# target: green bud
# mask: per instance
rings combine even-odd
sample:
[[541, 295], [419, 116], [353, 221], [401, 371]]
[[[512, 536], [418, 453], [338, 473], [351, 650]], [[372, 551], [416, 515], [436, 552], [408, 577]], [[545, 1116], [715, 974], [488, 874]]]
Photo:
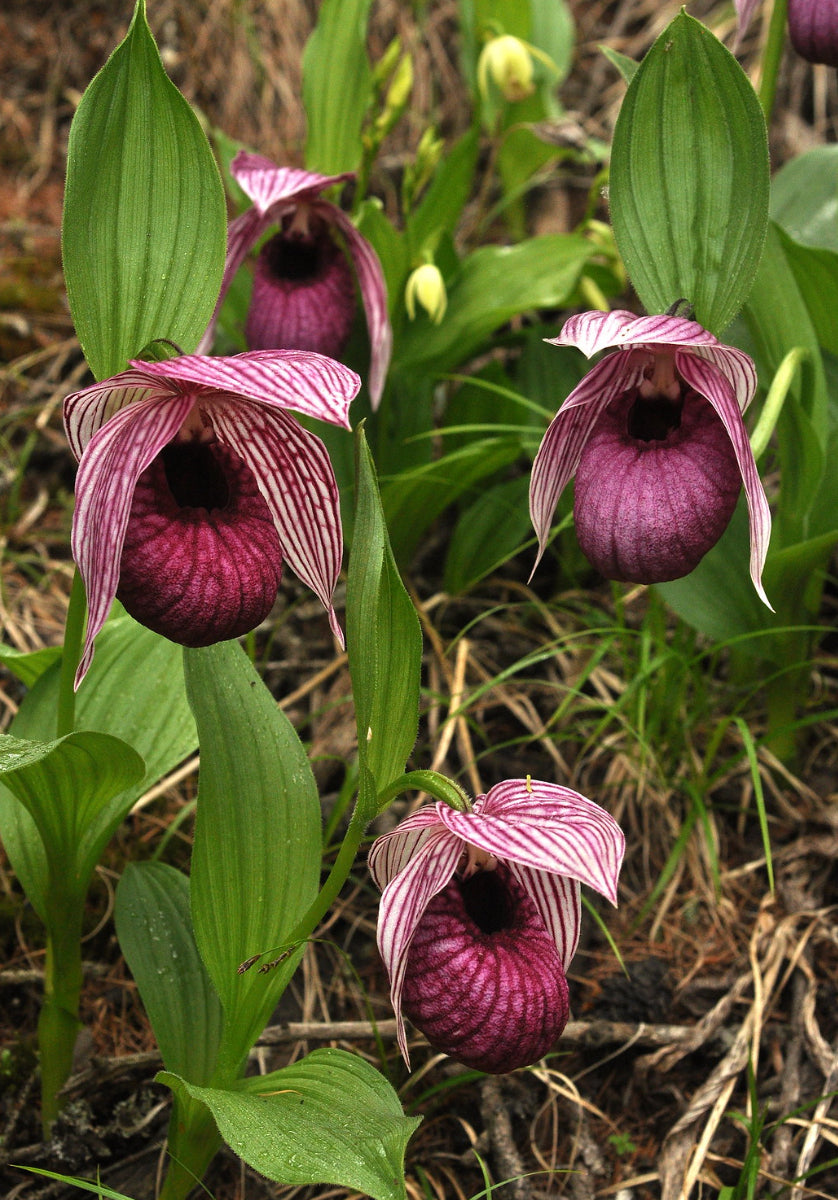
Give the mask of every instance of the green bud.
[[434, 324], [438, 324], [442, 321], [447, 305], [447, 294], [443, 278], [438, 268], [433, 263], [425, 263], [414, 270], [408, 279], [405, 290], [405, 303], [408, 314], [411, 320], [415, 319], [417, 301], [427, 313]]
[[535, 88], [532, 56], [526, 44], [518, 38], [511, 35], [502, 35], [487, 42], [480, 54], [477, 71], [479, 88], [485, 100], [489, 95], [489, 79], [496, 86], [507, 101], [514, 102], [520, 101], [532, 94]]

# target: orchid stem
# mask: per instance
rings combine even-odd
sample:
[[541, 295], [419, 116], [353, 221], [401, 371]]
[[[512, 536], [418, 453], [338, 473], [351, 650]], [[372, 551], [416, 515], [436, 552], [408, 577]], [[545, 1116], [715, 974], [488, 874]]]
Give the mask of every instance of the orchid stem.
[[86, 598], [84, 585], [77, 567], [74, 574], [66, 620], [63, 650], [61, 661], [58, 699], [57, 708], [57, 725], [56, 736], [60, 738], [73, 731], [75, 726], [75, 694], [74, 681], [81, 653], [82, 638], [86, 612]]
[[77, 1035], [80, 1028], [79, 1007], [83, 979], [80, 941], [83, 917], [83, 901], [72, 895], [50, 895], [48, 902], [47, 940], [44, 977], [44, 998], [38, 1022], [38, 1044], [40, 1056], [42, 1105], [41, 1113], [44, 1136], [48, 1138], [51, 1127], [61, 1108], [59, 1093], [71, 1072]]
[[770, 126], [774, 105], [780, 64], [785, 43], [785, 37], [788, 0], [774, 0], [768, 35], [763, 56], [762, 72], [758, 95], [767, 126]]
[[288, 937], [287, 944], [291, 946], [308, 940], [337, 897], [351, 870], [362, 838], [366, 822], [360, 815], [360, 805], [356, 803], [346, 834], [334, 863], [318, 895]]
[[433, 771], [425, 770], [417, 770], [402, 775], [380, 793], [378, 797], [378, 811], [382, 812], [397, 795], [412, 790], [424, 791], [458, 811], [467, 812], [471, 807], [467, 796], [455, 782]]

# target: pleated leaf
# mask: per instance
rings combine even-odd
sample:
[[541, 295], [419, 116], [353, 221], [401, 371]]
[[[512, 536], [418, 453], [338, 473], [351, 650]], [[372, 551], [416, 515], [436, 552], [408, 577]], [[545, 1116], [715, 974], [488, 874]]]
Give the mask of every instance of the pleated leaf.
[[193, 111], [166, 75], [146, 20], [144, 0], [139, 0], [127, 36], [86, 90], [71, 126], [63, 224], [63, 260], [71, 312], [85, 355], [97, 380], [117, 373], [154, 338], [170, 338], [187, 352], [194, 349], [211, 316], [219, 291], [226, 249], [226, 211], [222, 184], [208, 142]]
[[660, 313], [682, 297], [694, 306], [696, 320], [717, 335], [729, 324], [749, 295], [760, 259], [768, 222], [769, 166], [765, 126], [759, 102], [746, 75], [728, 50], [700, 23], [681, 12], [658, 38], [630, 82], [615, 129], [610, 172], [611, 216], [617, 244], [638, 295], [650, 313]]
[[220, 1040], [223, 1016], [220, 1002], [198, 953], [191, 921], [189, 879], [174, 868], [160, 862], [128, 863], [117, 887], [114, 916], [119, 943], [140, 993], [166, 1068], [202, 1085], [209, 1082]]
[[0, 645], [0, 662], [27, 687], [31, 687], [37, 680], [61, 655], [61, 647], [57, 646], [44, 647], [30, 652], [26, 652], [4, 645]]
[[43, 893], [76, 898], [84, 895], [98, 856], [93, 857], [87, 835], [90, 827], [101, 825], [100, 816], [110, 809], [111, 800], [144, 776], [144, 764], [138, 754], [127, 744], [106, 734], [78, 731], [52, 742], [25, 740], [9, 735], [0, 735], [0, 775], [8, 789], [26, 809], [34, 822], [44, 850], [47, 872]]
[[787, 162], [773, 178], [771, 188], [771, 214], [780, 226], [795, 240], [804, 244], [838, 251], [838, 145], [833, 144], [813, 148]]
[[298, 961], [298, 954], [265, 975], [255, 969], [239, 975], [236, 968], [248, 958], [282, 944], [316, 896], [321, 854], [320, 808], [315, 781], [300, 739], [238, 644], [227, 642], [184, 653], [187, 692], [197, 723], [201, 755], [197, 817], [191, 875], [192, 916], [198, 950], [224, 1007], [225, 1027], [219, 1068], [231, 1079], [261, 1031]]
[[[110, 837], [137, 798], [196, 749], [197, 739], [194, 720], [185, 698], [180, 647], [144, 628], [125, 613], [111, 618], [100, 635], [96, 658], [76, 698], [76, 728], [110, 734], [133, 746], [145, 762], [145, 772], [101, 810], [84, 834], [84, 853], [96, 860]], [[44, 848], [33, 818], [0, 782], [0, 836], [18, 878], [35, 910], [42, 914], [48, 876]], [[54, 737], [60, 666], [56, 663], [41, 675], [23, 701], [9, 731], [18, 738], [47, 741]]]
[[377, 1200], [401, 1200], [405, 1195], [403, 1164], [406, 1144], [421, 1119], [404, 1116], [396, 1092], [373, 1067], [361, 1058], [338, 1049], [317, 1049], [299, 1062], [267, 1075], [242, 1080], [235, 1089], [200, 1088], [165, 1072], [157, 1076], [157, 1080], [208, 1105], [225, 1140], [238, 1155], [267, 1178], [289, 1185], [328, 1184], [354, 1189]]
[[359, 427], [356, 443], [356, 501], [354, 534], [348, 572], [346, 623], [349, 661], [358, 728], [359, 762], [363, 781], [368, 770], [379, 791], [403, 772], [417, 734], [422, 638], [415, 609], [405, 590], [394, 561], [381, 504], [375, 471], [363, 428]]

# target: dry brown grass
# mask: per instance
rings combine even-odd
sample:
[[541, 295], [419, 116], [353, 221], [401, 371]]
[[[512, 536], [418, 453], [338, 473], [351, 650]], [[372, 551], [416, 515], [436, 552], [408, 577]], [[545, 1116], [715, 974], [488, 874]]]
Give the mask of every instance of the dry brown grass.
[[[747, 1142], [728, 1112], [747, 1111], [749, 1062], [771, 1122], [798, 1113], [764, 1139], [757, 1195], [774, 1194], [811, 1166], [838, 1157], [838, 1126], [826, 1095], [838, 1087], [837, 732], [834, 718], [813, 724], [796, 775], [761, 751], [760, 772], [770, 815], [776, 890], [770, 895], [753, 809], [753, 782], [730, 733], [721, 745], [722, 771], [651, 912], [644, 909], [691, 809], [687, 788], [726, 695], [723, 679], [712, 680], [706, 721], [684, 720], [684, 751], [676, 767], [666, 745], [639, 747], [630, 720], [596, 732], [602, 708], [619, 704], [631, 683], [623, 656], [608, 653], [591, 671], [593, 625], [617, 621], [610, 593], [575, 593], [549, 605], [525, 588], [514, 568], [465, 599], [444, 597], [426, 571], [412, 581], [425, 626], [427, 700], [417, 762], [456, 775], [474, 792], [519, 772], [558, 778], [606, 803], [626, 828], [629, 846], [619, 912], [604, 914], [632, 978], [626, 979], [591, 919], [571, 975], [575, 1020], [550, 1064], [508, 1078], [476, 1081], [413, 1037], [415, 1072], [408, 1080], [397, 1060], [385, 980], [373, 946], [376, 900], [361, 868], [305, 960], [282, 1013], [255, 1053], [256, 1069], [269, 1070], [327, 1039], [379, 1062], [378, 1047], [357, 1025], [376, 1017], [392, 1079], [426, 1117], [408, 1152], [409, 1196], [470, 1197], [483, 1188], [478, 1154], [497, 1180], [534, 1172], [500, 1193], [526, 1197], [681, 1199], [713, 1196], [738, 1177]], [[8, 519], [0, 531], [0, 608], [4, 640], [22, 650], [60, 642], [71, 571], [67, 547], [73, 469], [60, 426], [60, 401], [85, 375], [61, 287], [58, 233], [66, 135], [79, 94], [121, 36], [129, 14], [86, 0], [72, 5], [12, 3], [0, 15], [0, 162], [0, 350], [4, 393], [0, 419], [0, 494]], [[168, 836], [167, 859], [188, 863], [195, 762], [138, 805], [111, 847], [91, 897], [85, 1014], [91, 1038], [69, 1089], [77, 1131], [50, 1165], [89, 1173], [102, 1144], [112, 1157], [111, 1186], [148, 1196], [165, 1124], [165, 1095], [147, 1084], [156, 1066], [153, 1039], [107, 921], [114, 881], [126, 859], [148, 856]], [[173, 79], [215, 125], [272, 158], [297, 161], [304, 133], [298, 61], [317, 5], [289, 0], [159, 0], [149, 14]], [[16, 1162], [46, 1162], [33, 1133], [35, 1088], [31, 1047], [42, 958], [40, 935], [8, 867], [0, 866], [5, 964], [0, 976], [0, 1029], [17, 1065], [0, 1092], [0, 1123]], [[411, 113], [385, 145], [378, 186], [410, 156], [426, 123], [433, 118], [448, 137], [462, 129], [468, 113], [456, 70], [455, 3], [431, 3], [421, 28], [409, 4], [379, 0], [369, 43], [376, 57], [396, 32], [415, 56], [417, 82]], [[623, 86], [595, 48], [600, 41], [638, 57], [680, 4], [596, 0], [574, 5], [579, 25], [578, 65], [563, 94], [590, 132], [609, 138]], [[343, 660], [333, 658], [326, 637], [307, 659], [293, 621], [272, 648], [268, 676], [319, 757], [352, 754], [353, 725]], [[838, 133], [835, 75], [787, 59], [772, 142], [777, 161]], [[347, 1193], [269, 1186], [227, 1155], [209, 1178], [217, 1200]], [[836, 708], [834, 646], [827, 641], [813, 666], [810, 713]], [[694, 3], [689, 10], [732, 40], [731, 4]], [[9, 1197], [74, 1195], [3, 1172]], [[834, 1167], [788, 1196], [835, 1196], [838, 1174]], [[8, 676], [0, 688], [0, 723], [6, 728], [23, 692]], [[327, 798], [340, 784], [340, 769], [318, 767]], [[643, 621], [645, 599], [639, 593], [627, 606], [635, 628]], [[556, 650], [525, 670], [511, 668], [553, 644]], [[108, 1119], [91, 1103], [96, 1092], [107, 1098]], [[124, 1123], [118, 1137], [110, 1118], [116, 1104]]]

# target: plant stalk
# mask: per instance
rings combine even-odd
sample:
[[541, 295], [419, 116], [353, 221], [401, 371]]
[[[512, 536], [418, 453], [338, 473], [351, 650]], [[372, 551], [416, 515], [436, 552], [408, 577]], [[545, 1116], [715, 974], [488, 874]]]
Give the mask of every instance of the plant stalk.
[[193, 1189], [199, 1185], [212, 1159], [223, 1142], [212, 1115], [204, 1104], [188, 1096], [175, 1092], [173, 1096], [173, 1105], [169, 1127], [167, 1148], [169, 1157], [167, 1173], [158, 1200], [184, 1200]]
[[774, 0], [767, 39], [763, 54], [762, 71], [758, 95], [767, 126], [771, 124], [776, 93], [779, 69], [785, 44], [788, 0]]
[[42, 1125], [45, 1138], [49, 1136], [50, 1129], [62, 1106], [59, 1093], [71, 1073], [76, 1040], [81, 1023], [79, 1019], [80, 998], [83, 980], [81, 945], [83, 914], [83, 898], [63, 895], [49, 897], [47, 908], [47, 937], [43, 1002], [38, 1022], [38, 1040], [40, 1056], [42, 1106]]

